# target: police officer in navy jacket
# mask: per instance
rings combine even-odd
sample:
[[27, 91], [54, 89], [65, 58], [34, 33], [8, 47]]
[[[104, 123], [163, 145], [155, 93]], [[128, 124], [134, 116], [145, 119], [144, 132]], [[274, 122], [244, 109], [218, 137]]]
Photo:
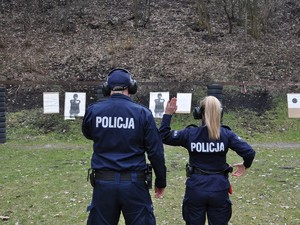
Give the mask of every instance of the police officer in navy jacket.
[[243, 158], [243, 163], [238, 163], [232, 166], [236, 169], [232, 173], [233, 176], [241, 176], [251, 165], [255, 156], [255, 152], [252, 147], [231, 131], [229, 127], [221, 126], [221, 117], [222, 111], [221, 104], [217, 98], [212, 96], [206, 96], [200, 103], [199, 117], [202, 118], [202, 126], [199, 127], [193, 126], [188, 127], [182, 130], [171, 130], [170, 124], [172, 116], [177, 111], [176, 98], [172, 98], [167, 105], [161, 123], [160, 132], [164, 143], [173, 146], [182, 146], [188, 150], [189, 158], [189, 163], [187, 166], [187, 175], [185, 196], [183, 201], [182, 214], [187, 225], [204, 225], [207, 216], [209, 225], [227, 225], [231, 217], [232, 211], [231, 203], [228, 192], [231, 192], [228, 174], [232, 168], [226, 162], [226, 155], [229, 148], [234, 151]]
[[154, 171], [155, 177], [154, 185], [155, 189], [155, 197], [162, 197], [166, 186], [166, 170], [163, 145], [157, 126], [150, 110], [142, 105], [138, 104], [131, 100], [130, 94], [135, 94], [137, 90], [137, 86], [136, 81], [132, 79], [130, 72], [121, 68], [116, 68], [108, 74], [107, 81], [103, 85], [103, 94], [110, 97], [103, 101], [92, 104], [88, 107], [83, 120], [82, 127], [82, 131], [85, 137], [93, 141], [93, 152], [91, 160], [91, 166], [93, 170], [92, 176], [93, 194], [92, 202], [88, 207], [89, 215], [87, 224], [96, 225], [117, 225], [122, 211], [126, 224], [137, 225], [147, 224], [152, 225], [156, 225], [151, 197], [149, 191], [146, 180], [147, 157]]

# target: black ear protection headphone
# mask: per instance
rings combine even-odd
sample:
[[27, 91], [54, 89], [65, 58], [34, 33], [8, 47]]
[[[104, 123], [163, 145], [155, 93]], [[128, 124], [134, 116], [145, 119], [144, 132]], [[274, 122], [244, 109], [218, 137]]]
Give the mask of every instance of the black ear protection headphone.
[[110, 95], [111, 89], [109, 88], [108, 81], [109, 76], [115, 71], [118, 70], [120, 70], [128, 74], [130, 78], [130, 83], [128, 87], [125, 87], [129, 89], [128, 90], [129, 94], [135, 94], [137, 91], [137, 84], [136, 80], [132, 79], [132, 75], [128, 70], [121, 68], [115, 68], [108, 73], [106, 82], [103, 84], [102, 88], [102, 92], [105, 97]]
[[[193, 111], [193, 115], [194, 119], [199, 120], [201, 120], [202, 119], [205, 112], [203, 105], [202, 107], [196, 106], [198, 107], [195, 107]], [[223, 116], [223, 106], [221, 109], [221, 120]]]
[[194, 119], [199, 120], [203, 119], [202, 118], [203, 113], [204, 115], [204, 111], [203, 107], [196, 106], [198, 107], [195, 107], [193, 111], [193, 115]]

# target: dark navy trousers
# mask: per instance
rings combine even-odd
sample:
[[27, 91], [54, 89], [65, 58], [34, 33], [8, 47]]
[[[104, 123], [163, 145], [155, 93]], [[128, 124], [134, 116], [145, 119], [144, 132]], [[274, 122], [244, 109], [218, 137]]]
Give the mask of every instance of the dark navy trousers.
[[130, 180], [126, 181], [120, 180], [116, 175], [116, 179], [112, 181], [97, 180], [93, 192], [93, 199], [87, 210], [90, 211], [87, 223], [89, 225], [117, 225], [122, 211], [126, 225], [155, 225], [156, 221], [154, 216], [152, 200], [148, 189], [144, 181]]
[[209, 225], [228, 225], [232, 212], [232, 206], [231, 202], [229, 198], [228, 190], [216, 191], [204, 191], [200, 189], [202, 188], [196, 187], [191, 187], [187, 186], [186, 189], [182, 209], [183, 218], [187, 225], [205, 225], [206, 217], [207, 217]]

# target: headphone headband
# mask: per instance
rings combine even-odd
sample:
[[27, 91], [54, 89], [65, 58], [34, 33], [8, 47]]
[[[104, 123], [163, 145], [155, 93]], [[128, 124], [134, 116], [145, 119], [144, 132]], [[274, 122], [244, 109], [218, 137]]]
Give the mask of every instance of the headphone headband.
[[135, 94], [137, 91], [137, 82], [133, 79], [132, 78], [132, 74], [127, 70], [123, 68], [114, 68], [108, 73], [106, 82], [103, 84], [102, 88], [102, 92], [104, 96], [109, 96], [111, 91], [114, 89], [110, 87], [108, 82], [109, 76], [113, 75], [111, 74], [118, 70], [123, 72], [127, 74], [128, 75], [130, 80], [128, 86], [125, 87], [125, 86], [119, 88], [116, 90], [125, 90], [127, 87], [128, 89], [129, 94]]
[[131, 78], [132, 75], [129, 71], [123, 68], [115, 68], [113, 69], [107, 74], [107, 78], [115, 71], [119, 70], [124, 72], [127, 73]]

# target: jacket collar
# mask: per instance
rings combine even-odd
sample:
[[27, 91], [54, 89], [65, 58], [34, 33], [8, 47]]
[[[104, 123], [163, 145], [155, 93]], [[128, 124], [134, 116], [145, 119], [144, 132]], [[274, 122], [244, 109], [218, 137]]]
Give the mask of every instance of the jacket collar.
[[113, 99], [120, 98], [118, 99], [122, 98], [120, 99], [125, 99], [131, 101], [133, 100], [128, 96], [120, 93], [116, 93], [114, 94], [113, 94], [109, 97]]

